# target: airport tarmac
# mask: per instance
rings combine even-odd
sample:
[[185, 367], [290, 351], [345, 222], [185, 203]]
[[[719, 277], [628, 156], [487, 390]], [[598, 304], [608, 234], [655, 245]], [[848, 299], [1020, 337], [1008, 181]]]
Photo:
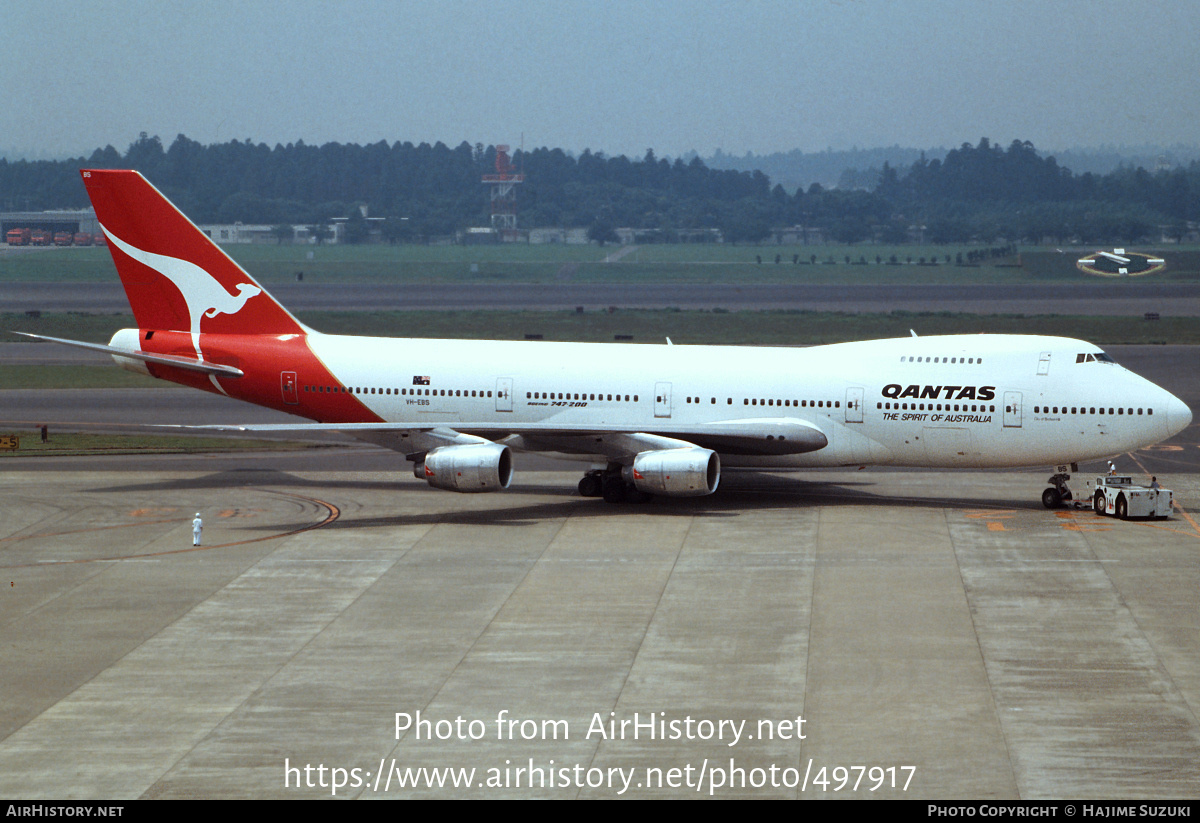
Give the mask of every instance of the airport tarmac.
[[[349, 797], [590, 797], [1195, 798], [1200, 792], [1200, 618], [1197, 608], [1200, 474], [1170, 478], [1183, 509], [1170, 521], [1120, 522], [1085, 511], [1046, 511], [1038, 501], [1042, 477], [1020, 472], [829, 472], [804, 475], [727, 475], [713, 497], [617, 507], [574, 494], [575, 472], [524, 471], [505, 494], [460, 495], [431, 489], [404, 472], [356, 471], [366, 452], [348, 452], [333, 471], [292, 470], [289, 455], [194, 458], [190, 470], [134, 459], [98, 471], [0, 471], [3, 662], [0, 668], [0, 796], [27, 798], [318, 797]], [[204, 516], [203, 547], [192, 548], [191, 519]]]

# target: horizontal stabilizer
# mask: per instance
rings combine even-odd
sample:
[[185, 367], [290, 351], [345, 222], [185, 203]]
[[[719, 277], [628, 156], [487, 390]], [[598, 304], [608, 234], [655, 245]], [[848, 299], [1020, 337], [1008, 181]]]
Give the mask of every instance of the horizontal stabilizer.
[[141, 351], [129, 351], [112, 346], [57, 338], [23, 332], [13, 332], [34, 339], [110, 354], [116, 357], [122, 357], [156, 364], [170, 366], [225, 377], [243, 377], [245, 372], [235, 367], [197, 360], [197, 359], [180, 356], [157, 354]]

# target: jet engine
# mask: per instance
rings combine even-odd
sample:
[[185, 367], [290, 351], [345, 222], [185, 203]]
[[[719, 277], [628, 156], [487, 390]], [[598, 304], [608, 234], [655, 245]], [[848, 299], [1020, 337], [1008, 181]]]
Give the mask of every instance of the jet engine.
[[423, 462], [414, 465], [414, 474], [420, 479], [425, 479], [432, 487], [460, 492], [487, 492], [508, 488], [512, 475], [512, 456], [509, 447], [493, 443], [474, 444], [440, 447], [427, 453]]
[[637, 489], [646, 493], [682, 497], [712, 494], [718, 486], [720, 475], [720, 459], [715, 451], [698, 448], [667, 449], [642, 452], [636, 455], [631, 466], [623, 468], [623, 478]]

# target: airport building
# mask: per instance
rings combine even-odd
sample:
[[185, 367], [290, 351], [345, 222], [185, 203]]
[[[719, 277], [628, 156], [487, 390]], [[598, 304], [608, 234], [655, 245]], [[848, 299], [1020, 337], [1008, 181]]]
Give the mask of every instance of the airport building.
[[[239, 222], [232, 224], [205, 224], [197, 226], [203, 233], [220, 245], [233, 244], [316, 244], [316, 239], [312, 234], [312, 226], [307, 224], [288, 225], [291, 230], [290, 236], [281, 236], [276, 233], [276, 226], [261, 224], [244, 224]], [[343, 242], [345, 233], [345, 220], [334, 222], [326, 226], [327, 233], [320, 242], [334, 244]]]
[[75, 210], [23, 211], [0, 212], [0, 239], [13, 229], [45, 230], [52, 234], [64, 232], [97, 234], [102, 232], [93, 208]]

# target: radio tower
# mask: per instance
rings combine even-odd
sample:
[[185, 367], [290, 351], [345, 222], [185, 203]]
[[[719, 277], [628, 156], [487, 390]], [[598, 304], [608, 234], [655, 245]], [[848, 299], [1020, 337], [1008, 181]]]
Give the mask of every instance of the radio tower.
[[491, 215], [491, 225], [500, 235], [502, 241], [516, 240], [517, 225], [516, 185], [523, 182], [525, 175], [516, 172], [509, 156], [509, 145], [499, 145], [495, 147], [496, 155], [495, 162], [496, 174], [486, 174], [482, 176], [482, 182], [490, 187]]

